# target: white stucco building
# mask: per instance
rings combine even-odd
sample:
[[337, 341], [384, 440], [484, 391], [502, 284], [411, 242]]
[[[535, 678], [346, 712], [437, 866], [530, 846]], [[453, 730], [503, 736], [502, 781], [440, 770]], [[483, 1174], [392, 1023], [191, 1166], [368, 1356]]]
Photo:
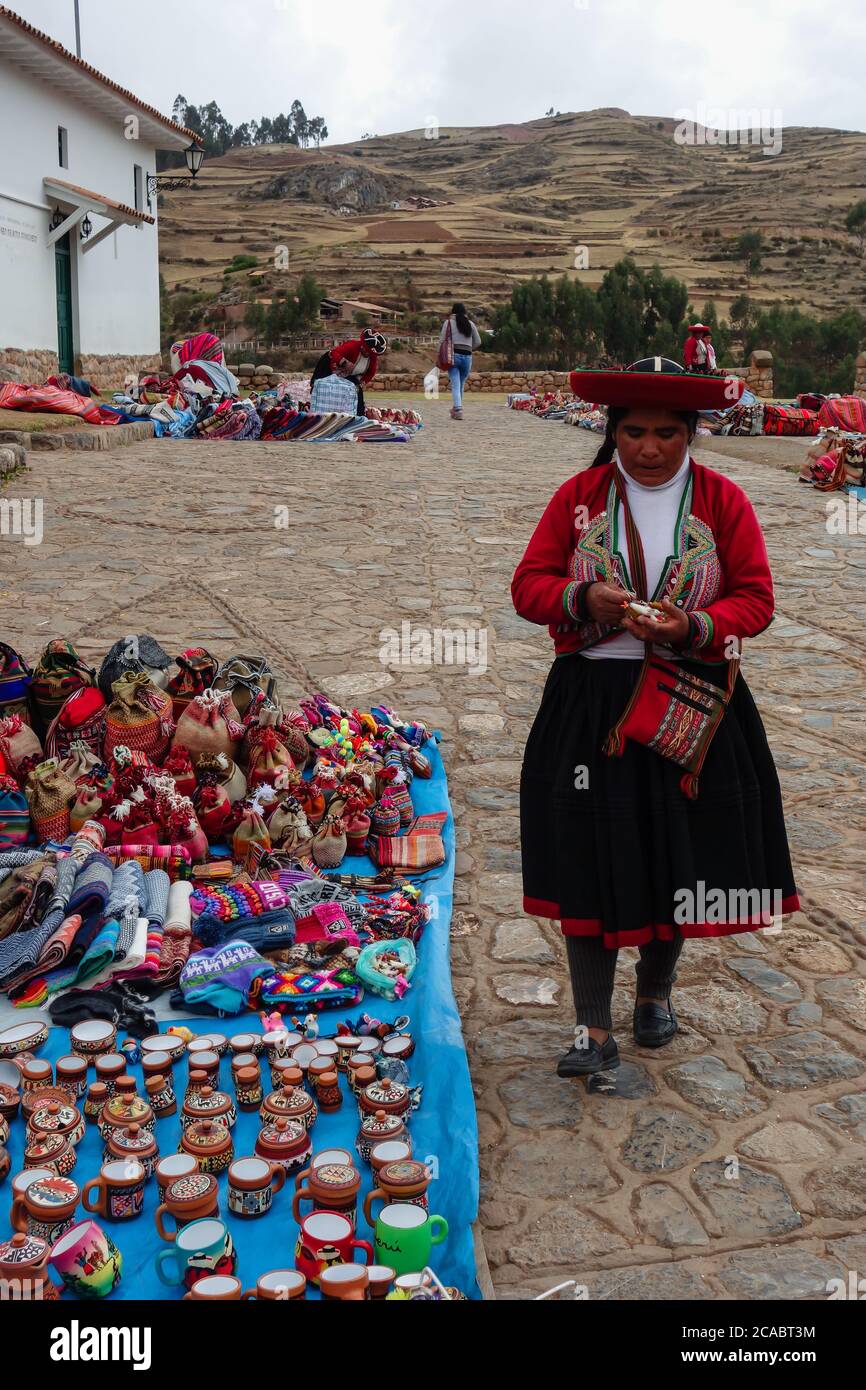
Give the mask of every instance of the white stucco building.
[[39, 381], [57, 368], [93, 377], [99, 385], [117, 383], [129, 371], [159, 363], [158, 237], [156, 198], [147, 180], [156, 172], [156, 149], [184, 151], [197, 139], [0, 4], [0, 250], [0, 366], [12, 367], [21, 380]]

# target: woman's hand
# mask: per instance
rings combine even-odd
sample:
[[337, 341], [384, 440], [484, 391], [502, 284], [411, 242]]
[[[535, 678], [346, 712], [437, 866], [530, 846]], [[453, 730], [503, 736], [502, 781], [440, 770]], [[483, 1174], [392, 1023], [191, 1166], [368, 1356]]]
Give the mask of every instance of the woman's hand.
[[600, 582], [594, 582], [586, 592], [586, 608], [593, 620], [606, 625], [622, 625], [624, 616], [624, 604], [635, 595], [621, 588], [617, 585]]
[[660, 606], [666, 616], [661, 622], [645, 617], [634, 618], [624, 614], [620, 620], [623, 628], [641, 640], [673, 646], [680, 645], [685, 642], [689, 634], [689, 620], [687, 614], [666, 599], [661, 599]]

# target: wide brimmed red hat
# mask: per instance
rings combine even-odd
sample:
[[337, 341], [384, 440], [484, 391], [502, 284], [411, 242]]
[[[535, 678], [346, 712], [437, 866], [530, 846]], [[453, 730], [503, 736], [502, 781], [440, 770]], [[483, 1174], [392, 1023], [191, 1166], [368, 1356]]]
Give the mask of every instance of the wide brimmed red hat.
[[738, 378], [688, 373], [677, 363], [667, 358], [655, 357], [637, 361], [624, 370], [575, 370], [570, 373], [569, 380], [575, 395], [586, 401], [604, 405], [629, 407], [652, 406], [677, 411], [723, 410], [737, 403], [744, 391], [744, 382]]
[[688, 331], [691, 333], [712, 331], [711, 327], [699, 322], [688, 326]]

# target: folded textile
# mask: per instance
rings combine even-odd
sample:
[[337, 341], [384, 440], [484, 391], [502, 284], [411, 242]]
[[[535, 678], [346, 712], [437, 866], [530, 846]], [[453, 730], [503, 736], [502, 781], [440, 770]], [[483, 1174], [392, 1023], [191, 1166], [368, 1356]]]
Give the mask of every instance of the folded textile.
[[145, 902], [145, 914], [152, 925], [164, 926], [168, 906], [171, 884], [167, 873], [160, 869], [154, 869], [144, 874]]
[[273, 971], [262, 980], [259, 997], [261, 1003], [273, 1007], [319, 1009], [355, 1004], [363, 998], [364, 990], [353, 971], [348, 969], [330, 970], [317, 970], [307, 969], [302, 971], [292, 970]]
[[69, 902], [69, 912], [77, 912], [84, 918], [104, 911], [110, 893], [114, 870], [111, 861], [101, 852], [95, 852], [82, 866], [77, 876]]
[[0, 885], [15, 869], [32, 863], [36, 860], [44, 857], [44, 849], [12, 849], [0, 851]]
[[31, 902], [37, 883], [40, 878], [45, 856], [40, 854], [36, 859], [14, 869], [0, 887], [0, 944], [18, 929]]
[[165, 913], [164, 928], [155, 980], [164, 984], [170, 984], [179, 980], [183, 968], [190, 955], [192, 938], [190, 897], [192, 892], [192, 884], [188, 881], [179, 880], [170, 885]]
[[[6, 989], [13, 985], [18, 986], [35, 975], [43, 975], [60, 967], [66, 959], [71, 945], [81, 925], [81, 917], [75, 914], [64, 918], [43, 944], [35, 961], [27, 965], [0, 971], [0, 987]], [[39, 943], [31, 940], [37, 933], [28, 933], [25, 938], [12, 938], [13, 943], [17, 940], [22, 959], [26, 953], [28, 960]]]
[[351, 924], [357, 930], [363, 930], [366, 917], [365, 908], [352, 893], [341, 885], [325, 878], [311, 877], [288, 888], [287, 892], [289, 904], [296, 919], [309, 915], [314, 903], [321, 902], [338, 902], [343, 908]]
[[41, 1004], [53, 995], [76, 985], [81, 984], [100, 974], [113, 960], [119, 929], [119, 923], [116, 918], [109, 918], [100, 926], [80, 957], [70, 965], [71, 952], [66, 964], [59, 969], [32, 978], [24, 985], [9, 992], [10, 1002], [16, 1007], [30, 1007]]
[[225, 1013], [238, 1013], [245, 1009], [255, 980], [272, 972], [273, 967], [246, 940], [237, 940], [226, 944], [205, 949], [190, 956], [180, 975], [180, 987], [185, 1003], [196, 1004], [206, 1003]]

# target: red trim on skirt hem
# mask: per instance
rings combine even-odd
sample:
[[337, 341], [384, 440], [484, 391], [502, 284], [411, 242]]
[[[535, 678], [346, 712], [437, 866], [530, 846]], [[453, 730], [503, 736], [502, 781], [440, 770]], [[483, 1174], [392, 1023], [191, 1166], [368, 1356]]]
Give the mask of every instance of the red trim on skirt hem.
[[[655, 939], [672, 940], [678, 934], [687, 939], [726, 936], [770, 927], [771, 923], [760, 914], [740, 921], [729, 923], [694, 923], [675, 926], [667, 923], [650, 924], [630, 932], [612, 932], [604, 930], [604, 920], [596, 918], [586, 919], [561, 918], [559, 905], [545, 900], [523, 897], [523, 909], [526, 914], [559, 920], [563, 936], [603, 937], [605, 947], [612, 949], [629, 946], [640, 946]], [[785, 916], [800, 909], [799, 896], [795, 893], [782, 900], [781, 911]]]

